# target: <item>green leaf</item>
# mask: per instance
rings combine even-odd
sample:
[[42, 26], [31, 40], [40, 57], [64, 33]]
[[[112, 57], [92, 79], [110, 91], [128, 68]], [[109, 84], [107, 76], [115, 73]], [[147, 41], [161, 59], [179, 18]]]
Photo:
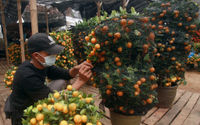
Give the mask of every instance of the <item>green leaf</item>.
[[144, 58], [144, 61], [149, 61], [150, 59], [150, 58], [149, 54], [146, 54]]
[[82, 115], [86, 113], [86, 109], [82, 109], [80, 113]]
[[36, 108], [34, 108], [33, 107], [32, 112], [37, 113], [38, 113], [38, 109]]

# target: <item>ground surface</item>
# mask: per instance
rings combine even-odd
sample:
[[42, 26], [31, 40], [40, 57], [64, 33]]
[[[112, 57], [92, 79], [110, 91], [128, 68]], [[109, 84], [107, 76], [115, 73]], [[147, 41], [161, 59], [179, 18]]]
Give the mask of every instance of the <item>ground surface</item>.
[[[155, 107], [151, 110], [144, 116], [143, 115], [141, 125], [166, 125], [170, 124], [175, 125], [200, 125], [200, 72], [191, 71], [190, 72], [186, 72], [185, 76], [188, 83], [186, 86], [180, 86], [177, 93], [175, 100], [172, 107], [167, 109], [159, 108]], [[9, 65], [7, 65], [5, 61], [0, 61], [0, 125], [11, 125], [10, 120], [5, 120], [5, 115], [3, 111], [4, 104], [7, 97], [10, 93], [10, 90], [4, 87], [3, 78], [6, 71], [9, 67]], [[104, 118], [103, 121], [104, 125], [111, 125], [110, 117], [108, 108], [104, 110], [106, 110], [106, 117], [108, 118]], [[89, 91], [94, 94], [96, 90], [92, 88], [86, 86], [81, 89], [84, 91]], [[101, 100], [97, 100], [97, 105], [100, 101]]]
[[200, 94], [200, 72], [194, 71], [189, 71], [185, 73], [185, 77], [187, 81], [187, 85], [182, 85], [178, 88], [193, 92], [199, 92]]

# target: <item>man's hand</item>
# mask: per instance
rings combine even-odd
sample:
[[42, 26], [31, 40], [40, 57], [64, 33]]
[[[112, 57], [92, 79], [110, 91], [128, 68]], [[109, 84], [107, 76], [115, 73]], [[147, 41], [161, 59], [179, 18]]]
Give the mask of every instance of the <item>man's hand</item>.
[[92, 75], [92, 70], [91, 72], [90, 67], [84, 66], [82, 66], [79, 70], [79, 77], [78, 78], [72, 86], [73, 88], [78, 89], [83, 85], [90, 79]]
[[69, 73], [71, 77], [75, 77], [79, 72], [79, 69], [80, 71], [81, 67], [85, 67], [91, 69], [93, 68], [92, 64], [91, 64], [86, 61], [85, 61], [79, 65], [76, 66], [71, 69], [70, 69]]

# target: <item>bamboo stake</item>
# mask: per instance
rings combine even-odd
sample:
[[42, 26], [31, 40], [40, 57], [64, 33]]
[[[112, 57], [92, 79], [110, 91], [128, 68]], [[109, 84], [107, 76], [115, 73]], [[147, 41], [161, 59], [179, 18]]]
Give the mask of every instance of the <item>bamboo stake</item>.
[[99, 18], [99, 22], [100, 20], [100, 18], [101, 14], [100, 16], [102, 3], [103, 2], [99, 1], [97, 3], [96, 1], [97, 9], [97, 15]]
[[129, 2], [129, 0], [122, 0], [122, 6], [124, 10], [127, 6]]
[[5, 20], [4, 7], [6, 6], [3, 6], [2, 0], [0, 0], [1, 16], [2, 20], [3, 32], [4, 40], [5, 44], [5, 48], [6, 56], [7, 64], [9, 64], [9, 60], [8, 51], [8, 47], [7, 34], [6, 25]]
[[48, 11], [46, 6], [45, 8], [45, 12], [46, 24], [46, 33], [49, 34], [49, 30], [48, 17]]
[[25, 57], [24, 44], [23, 28], [22, 20], [21, 9], [21, 0], [17, 0], [18, 14], [19, 25], [20, 39], [20, 44], [21, 48], [20, 46], [21, 50], [21, 61], [24, 62], [25, 61]]
[[36, 0], [31, 0], [29, 1], [30, 7], [31, 20], [32, 34], [32, 35], [38, 32], [38, 22], [37, 9], [37, 5]]

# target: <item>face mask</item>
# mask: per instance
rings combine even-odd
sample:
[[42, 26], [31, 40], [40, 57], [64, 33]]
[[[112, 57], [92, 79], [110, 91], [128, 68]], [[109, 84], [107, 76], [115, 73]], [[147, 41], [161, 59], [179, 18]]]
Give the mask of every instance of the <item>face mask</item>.
[[[42, 56], [44, 58], [45, 62], [44, 63], [39, 60], [38, 60], [44, 67], [48, 67], [54, 65], [56, 61], [56, 55], [52, 55], [44, 57]], [[40, 53], [39, 55], [41, 56]]]

